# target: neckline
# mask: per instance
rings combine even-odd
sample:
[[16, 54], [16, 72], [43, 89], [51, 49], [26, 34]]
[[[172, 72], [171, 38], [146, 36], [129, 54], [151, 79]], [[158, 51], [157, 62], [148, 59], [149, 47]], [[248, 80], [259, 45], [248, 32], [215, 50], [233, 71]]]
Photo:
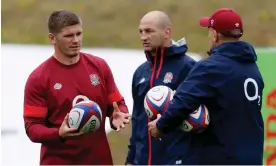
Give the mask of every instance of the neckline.
[[67, 68], [72, 68], [76, 67], [81, 63], [83, 55], [82, 54], [81, 52], [79, 55], [79, 59], [76, 63], [68, 65], [66, 65], [58, 61], [54, 56], [53, 54], [52, 57], [51, 57], [55, 63], [62, 67]]

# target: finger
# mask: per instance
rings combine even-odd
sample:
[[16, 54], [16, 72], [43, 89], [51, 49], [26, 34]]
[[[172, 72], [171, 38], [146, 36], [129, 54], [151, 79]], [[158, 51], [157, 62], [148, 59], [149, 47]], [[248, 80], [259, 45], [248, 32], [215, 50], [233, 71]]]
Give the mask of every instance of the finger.
[[129, 114], [125, 114], [124, 116], [124, 120], [129, 121], [131, 120], [131, 116]]
[[153, 122], [149, 122], [148, 125], [149, 128], [153, 126]]
[[63, 122], [66, 122], [66, 124], [69, 118], [69, 114], [67, 113], [65, 117]]
[[76, 128], [67, 128], [66, 131], [66, 133], [75, 133], [79, 130]]
[[130, 119], [131, 117], [132, 116], [128, 113], [122, 113], [125, 119]]
[[148, 130], [152, 132], [156, 133], [156, 129], [154, 125], [152, 125], [148, 127]]
[[69, 132], [68, 137], [76, 137], [80, 136], [84, 134], [84, 132], [80, 132], [76, 133], [70, 133]]
[[77, 132], [79, 133], [75, 133], [74, 132], [75, 136], [80, 136], [86, 134], [83, 132]]
[[129, 120], [128, 119], [124, 119], [123, 122], [125, 124], [129, 124]]
[[124, 113], [126, 118], [130, 118], [132, 116], [128, 113]]
[[152, 137], [156, 137], [156, 135], [154, 131], [150, 131], [150, 133]]
[[120, 130], [120, 126], [118, 126], [116, 130], [118, 133]]
[[150, 131], [152, 131], [154, 127], [153, 126], [149, 126], [148, 129]]
[[122, 129], [126, 127], [124, 126], [126, 125], [122, 124], [120, 126]]
[[119, 110], [117, 102], [113, 102], [113, 105], [114, 111], [119, 112], [121, 111]]
[[157, 119], [161, 118], [161, 114], [158, 114], [157, 117]]

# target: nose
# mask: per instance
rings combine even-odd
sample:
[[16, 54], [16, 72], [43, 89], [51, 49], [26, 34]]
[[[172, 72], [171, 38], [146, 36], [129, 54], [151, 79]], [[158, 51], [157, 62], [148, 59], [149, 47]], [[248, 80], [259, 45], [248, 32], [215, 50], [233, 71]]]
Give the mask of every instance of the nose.
[[73, 41], [75, 43], [79, 42], [79, 36], [75, 35], [74, 34]]
[[141, 39], [142, 41], [146, 41], [148, 38], [148, 36], [146, 34], [142, 33], [141, 35]]

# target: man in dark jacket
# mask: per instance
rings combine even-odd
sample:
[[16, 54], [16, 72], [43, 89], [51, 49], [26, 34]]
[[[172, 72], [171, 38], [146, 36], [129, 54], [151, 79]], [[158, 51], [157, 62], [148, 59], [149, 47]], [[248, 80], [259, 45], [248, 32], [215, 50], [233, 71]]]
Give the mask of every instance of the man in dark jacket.
[[[156, 165], [191, 164], [197, 164], [197, 148], [193, 147], [192, 134], [183, 132], [180, 128], [176, 129], [172, 133], [168, 135], [161, 141], [151, 137], [150, 133], [148, 131], [148, 125], [149, 119], [144, 108], [144, 98], [149, 89], [158, 85], [164, 85], [169, 87], [174, 90], [178, 87], [180, 83], [184, 80], [191, 69], [194, 66], [195, 62], [192, 58], [186, 55], [187, 49], [185, 39], [181, 39], [176, 43], [171, 40], [171, 26], [170, 20], [165, 13], [158, 11], [152, 11], [145, 15], [141, 20], [139, 30], [141, 38], [147, 59], [147, 61], [139, 66], [133, 75], [132, 90], [134, 104], [132, 116], [132, 134], [130, 139], [129, 152], [126, 160], [126, 164], [141, 165]], [[175, 146], [171, 146], [173, 142]]]
[[245, 164], [252, 165], [261, 165], [263, 158], [264, 134], [264, 126], [261, 111], [264, 83], [260, 72], [256, 63], [257, 57], [253, 47], [248, 42], [238, 41], [243, 34], [243, 25], [240, 16], [234, 11], [230, 9], [225, 8], [217, 10], [211, 17], [201, 18], [200, 25], [209, 28], [209, 41], [211, 45], [210, 57], [197, 63], [176, 91], [174, 98], [166, 111], [161, 118], [149, 123], [149, 129], [152, 135], [158, 138], [163, 134], [172, 132], [176, 128], [188, 117], [191, 112], [198, 108], [200, 104], [205, 104], [210, 112], [210, 118], [211, 122], [208, 128], [203, 133], [198, 135], [201, 139], [203, 143], [200, 164], [213, 165], [213, 164], [226, 165], [241, 165]]

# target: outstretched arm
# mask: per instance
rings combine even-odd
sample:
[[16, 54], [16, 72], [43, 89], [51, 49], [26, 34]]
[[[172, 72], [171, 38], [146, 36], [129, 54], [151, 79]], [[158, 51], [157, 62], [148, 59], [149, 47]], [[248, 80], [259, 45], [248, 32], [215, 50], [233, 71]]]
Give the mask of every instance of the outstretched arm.
[[[119, 130], [122, 126], [123, 128], [123, 123], [127, 123], [129, 116], [128, 112], [128, 108], [125, 103], [125, 101], [123, 97], [120, 93], [117, 87], [111, 70], [107, 63], [104, 60], [103, 62], [103, 68], [105, 76], [105, 84], [106, 82], [105, 88], [107, 88], [108, 98], [108, 103], [109, 105], [108, 112], [107, 116], [108, 115], [110, 119], [110, 124], [112, 129], [117, 130]], [[116, 122], [113, 120], [116, 119]], [[120, 122], [123, 121], [122, 123]], [[115, 109], [115, 113], [114, 111]]]

